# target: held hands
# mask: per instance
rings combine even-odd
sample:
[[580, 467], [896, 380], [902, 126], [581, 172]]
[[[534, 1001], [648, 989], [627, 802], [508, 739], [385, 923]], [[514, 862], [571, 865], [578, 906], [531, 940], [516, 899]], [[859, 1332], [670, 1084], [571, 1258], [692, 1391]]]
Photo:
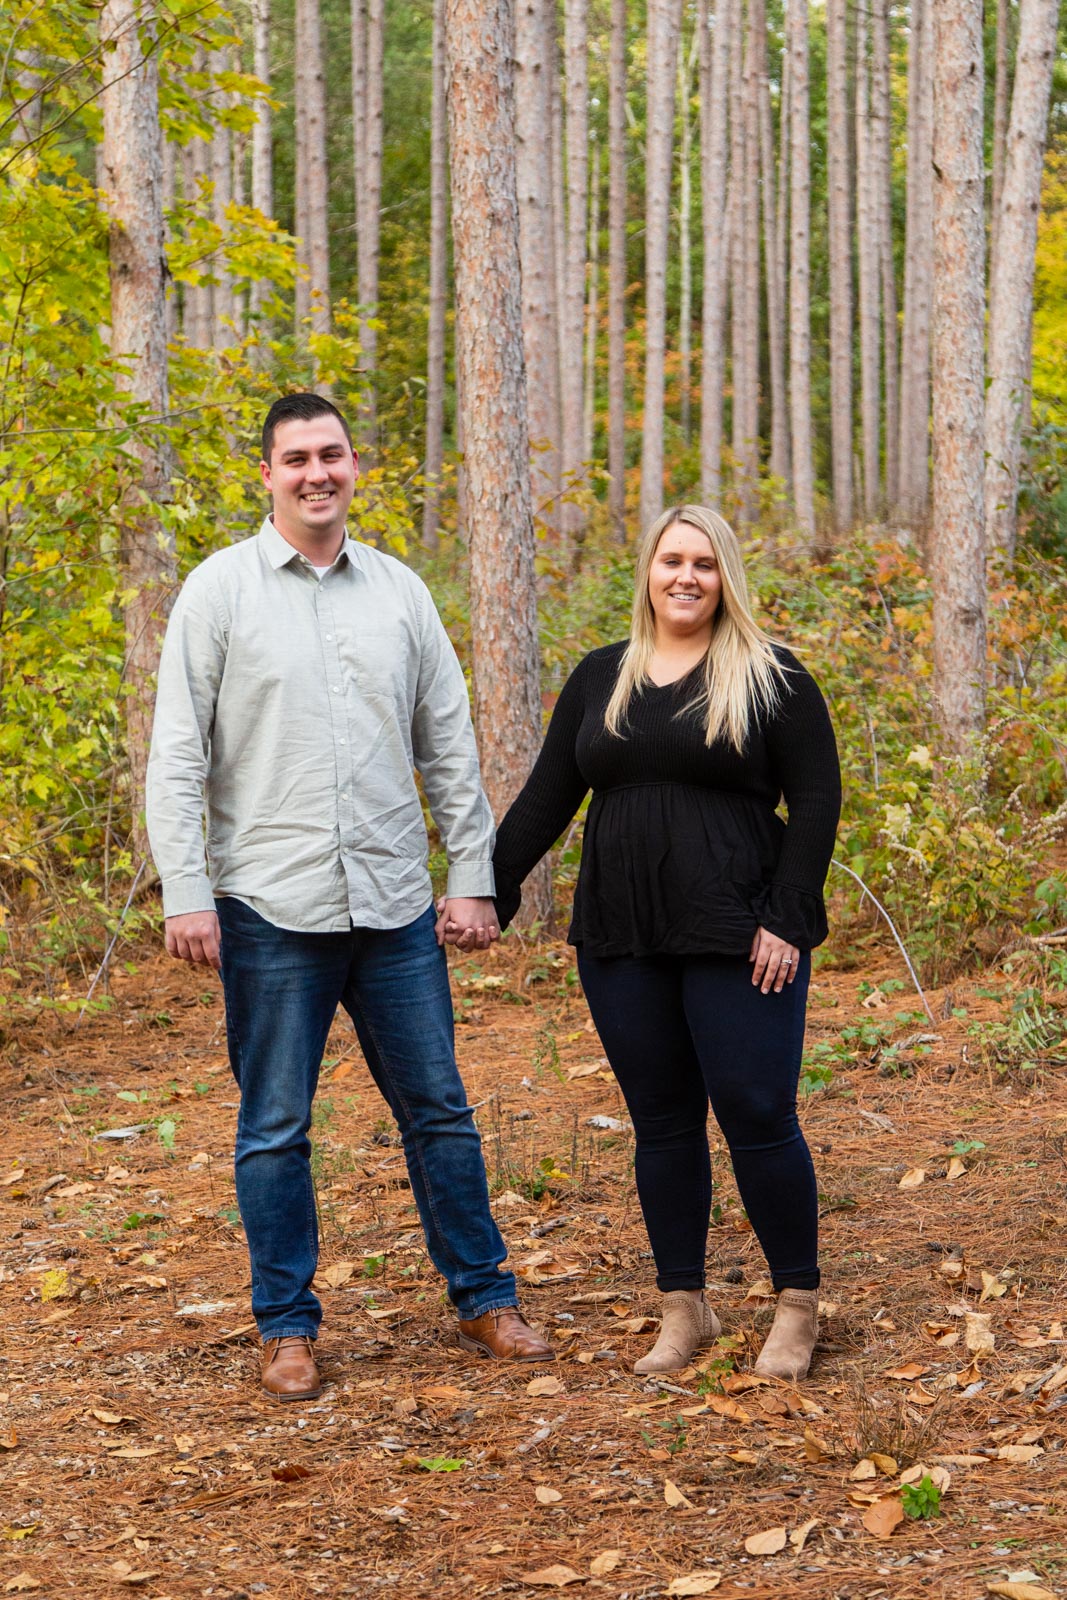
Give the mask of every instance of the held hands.
[[492, 942], [499, 938], [499, 928], [494, 901], [490, 898], [476, 898], [442, 897], [437, 903], [438, 918], [435, 929], [438, 945], [452, 944], [464, 951], [487, 949]]
[[165, 942], [168, 953], [176, 958], [220, 970], [220, 929], [216, 912], [201, 911], [165, 918]]
[[760, 926], [755, 935], [750, 952], [749, 960], [754, 964], [752, 984], [760, 986], [763, 994], [771, 992], [780, 993], [785, 983], [792, 984], [795, 978], [800, 954], [799, 949]]

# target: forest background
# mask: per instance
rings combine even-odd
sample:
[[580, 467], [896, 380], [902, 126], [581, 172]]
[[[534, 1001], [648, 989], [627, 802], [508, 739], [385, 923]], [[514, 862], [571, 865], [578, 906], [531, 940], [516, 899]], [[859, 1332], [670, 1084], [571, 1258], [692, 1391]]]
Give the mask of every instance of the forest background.
[[[254, 531], [264, 510], [256, 438], [261, 413], [280, 388], [321, 387], [355, 420], [362, 462], [354, 525], [425, 575], [471, 677], [487, 782], [497, 813], [523, 777], [555, 690], [581, 652], [626, 631], [633, 537], [662, 504], [696, 498], [718, 504], [740, 525], [760, 613], [804, 654], [830, 700], [845, 765], [847, 803], [833, 875], [837, 959], [853, 959], [891, 916], [924, 981], [935, 982], [1020, 940], [1039, 954], [1039, 982], [1020, 1001], [1020, 1028], [1059, 1032], [1067, 887], [1052, 849], [1065, 817], [1067, 450], [1067, 39], [1051, 0], [943, 5], [938, 39], [928, 5], [650, 0], [642, 4], [484, 6], [483, 21], [516, 28], [514, 93], [452, 161], [453, 218], [468, 226], [494, 153], [514, 164], [522, 287], [498, 319], [529, 379], [522, 401], [497, 406], [481, 358], [469, 242], [446, 230], [444, 72], [460, 81], [463, 4], [258, 0], [253, 7], [15, 2], [7, 6], [0, 95], [0, 931], [5, 977], [47, 1006], [80, 1010], [103, 951], [153, 920], [139, 791], [159, 630], [179, 578], [208, 552]], [[970, 303], [953, 300], [938, 149], [953, 33], [979, 52], [971, 142]], [[1010, 319], [1025, 332], [1029, 385], [1011, 392], [1020, 451], [1006, 491], [990, 484], [992, 452], [982, 450], [986, 379], [994, 396], [998, 329]], [[979, 364], [960, 403], [979, 456], [938, 464], [938, 406], [957, 379], [943, 350], [978, 338]], [[998, 219], [1035, 218], [1037, 235], [1000, 268], [1011, 291], [996, 300]], [[518, 461], [523, 493], [493, 501], [485, 461]], [[556, 898], [565, 900], [580, 846], [580, 822], [554, 859]], [[940, 617], [946, 569], [972, 588]], [[505, 254], [480, 270], [488, 291], [517, 264]], [[156, 272], [145, 299], [132, 306], [128, 280]], [[552, 909], [544, 884], [531, 901], [543, 923]], [[969, 659], [944, 654], [970, 628]], [[1012, 161], [1025, 145], [1037, 182]], [[536, 608], [532, 658], [521, 635]]]

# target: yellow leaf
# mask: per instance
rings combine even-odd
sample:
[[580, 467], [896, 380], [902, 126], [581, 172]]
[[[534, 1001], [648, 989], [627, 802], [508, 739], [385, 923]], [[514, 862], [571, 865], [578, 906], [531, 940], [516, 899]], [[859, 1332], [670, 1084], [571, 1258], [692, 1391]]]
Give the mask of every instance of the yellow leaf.
[[692, 1509], [692, 1503], [678, 1488], [671, 1480], [664, 1480], [664, 1500], [668, 1507], [676, 1509]]
[[892, 1457], [886, 1454], [872, 1452], [869, 1458], [880, 1472], [888, 1476], [896, 1474], [898, 1467], [897, 1461]]
[[788, 1538], [785, 1526], [779, 1526], [748, 1536], [743, 1543], [748, 1554], [765, 1556], [776, 1554], [785, 1548]]
[[590, 1563], [590, 1575], [595, 1576], [605, 1576], [614, 1570], [620, 1563], [622, 1553], [618, 1550], [605, 1550], [592, 1559]]
[[341, 1287], [351, 1279], [356, 1269], [355, 1263], [351, 1261], [336, 1262], [325, 1269], [322, 1275], [323, 1279], [330, 1287], [337, 1288]]
[[42, 1303], [69, 1297], [72, 1293], [68, 1272], [66, 1268], [56, 1268], [45, 1272], [42, 1279], [40, 1291], [40, 1296]]
[[750, 1288], [744, 1297], [745, 1301], [758, 1300], [777, 1300], [777, 1294], [769, 1278], [756, 1281]]
[[534, 1397], [556, 1396], [564, 1392], [564, 1383], [556, 1376], [544, 1376], [532, 1380], [526, 1387], [527, 1394]]
[[789, 1543], [797, 1554], [802, 1551], [810, 1534], [819, 1522], [819, 1518], [811, 1518], [789, 1535]]
[[13, 1541], [19, 1541], [28, 1538], [37, 1530], [38, 1524], [32, 1524], [23, 1526], [9, 1526], [4, 1529], [4, 1538]]
[[981, 1273], [981, 1282], [982, 1286], [979, 1298], [979, 1303], [992, 1299], [999, 1298], [1007, 1293], [1007, 1284], [1003, 1283], [993, 1274], [983, 1269]]
[[711, 1593], [721, 1583], [722, 1575], [718, 1570], [692, 1573], [672, 1579], [667, 1588], [666, 1595], [674, 1597], [690, 1597], [701, 1596]]
[[573, 1583], [584, 1581], [581, 1575], [568, 1566], [554, 1564], [554, 1566], [521, 1575], [522, 1581], [532, 1586], [561, 1588]]
[[870, 1506], [862, 1518], [863, 1526], [874, 1536], [880, 1538], [889, 1538], [895, 1529], [904, 1520], [905, 1514], [900, 1499], [895, 1496], [889, 1496], [880, 1499]]
[[926, 1177], [925, 1169], [921, 1167], [914, 1167], [907, 1170], [899, 1181], [898, 1188], [905, 1190], [914, 1189], [922, 1185]]
[[544, 1505], [548, 1505], [557, 1503], [561, 1501], [563, 1497], [559, 1491], [547, 1486], [542, 1485], [538, 1485], [535, 1490], [535, 1496], [538, 1502]]

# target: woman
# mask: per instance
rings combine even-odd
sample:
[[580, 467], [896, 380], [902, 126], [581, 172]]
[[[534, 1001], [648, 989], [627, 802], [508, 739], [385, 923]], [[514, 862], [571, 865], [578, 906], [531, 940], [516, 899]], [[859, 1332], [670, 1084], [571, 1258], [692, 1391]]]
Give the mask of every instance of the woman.
[[[638, 555], [630, 640], [593, 651], [577, 666], [562, 690], [534, 771], [499, 828], [494, 858], [500, 925], [515, 916], [522, 880], [567, 826], [592, 788], [570, 933], [590, 1010], [634, 1124], [636, 1181], [663, 1297], [660, 1338], [634, 1368], [639, 1373], [678, 1371], [721, 1332], [719, 1319], [703, 1299], [711, 1180], [706, 1125], [709, 1102], [728, 1144], [742, 1202], [767, 1258], [777, 1296], [775, 1320], [755, 1367], [759, 1373], [795, 1380], [807, 1373], [818, 1329], [817, 1193], [813, 1165], [795, 1114], [811, 950], [827, 936], [822, 891], [833, 848], [841, 795], [836, 746], [825, 703], [813, 679], [787, 650], [772, 644], [751, 615], [738, 541], [727, 523], [711, 510], [687, 505], [665, 512], [649, 530]], [[788, 824], [775, 814], [782, 795], [788, 805]]]

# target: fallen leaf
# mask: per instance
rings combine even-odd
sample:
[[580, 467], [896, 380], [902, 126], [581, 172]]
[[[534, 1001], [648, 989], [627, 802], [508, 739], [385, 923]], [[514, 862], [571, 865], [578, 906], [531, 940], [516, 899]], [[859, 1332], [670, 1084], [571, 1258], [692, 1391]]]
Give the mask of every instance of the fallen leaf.
[[658, 1319], [647, 1316], [640, 1316], [622, 1320], [621, 1327], [632, 1333], [639, 1334], [654, 1330], [658, 1325]]
[[997, 1450], [997, 1459], [1020, 1464], [1028, 1464], [1045, 1453], [1043, 1447], [1036, 1445], [1006, 1445]]
[[960, 1157], [952, 1157], [949, 1162], [946, 1174], [947, 1181], [954, 1181], [967, 1174], [967, 1169], [966, 1165]]
[[33, 1590], [42, 1588], [41, 1582], [26, 1572], [20, 1572], [4, 1584], [4, 1592], [9, 1593]]
[[371, 1508], [371, 1515], [388, 1522], [409, 1525], [410, 1519], [404, 1504], [399, 1503], [388, 1507]]
[[742, 1448], [732, 1452], [727, 1452], [728, 1459], [732, 1460], [740, 1464], [753, 1465], [758, 1464], [760, 1458], [758, 1454], [754, 1451]]
[[899, 1181], [898, 1188], [905, 1190], [915, 1189], [924, 1183], [926, 1176], [926, 1170], [921, 1167], [914, 1167], [907, 1170]]
[[848, 1475], [852, 1481], [866, 1481], [872, 1479], [878, 1475], [878, 1470], [874, 1462], [868, 1457], [863, 1457]]
[[554, 1396], [564, 1392], [565, 1384], [556, 1376], [544, 1376], [533, 1380], [525, 1386], [527, 1394], [534, 1397]]
[[751, 1414], [737, 1402], [726, 1396], [717, 1396], [713, 1395], [708, 1397], [707, 1405], [714, 1413], [731, 1419], [745, 1426], [752, 1421]]
[[568, 1566], [554, 1564], [554, 1566], [521, 1575], [522, 1581], [532, 1586], [561, 1588], [577, 1582], [585, 1581], [583, 1577]]
[[12, 1541], [20, 1541], [33, 1535], [39, 1525], [35, 1523], [21, 1526], [8, 1526], [3, 1529], [3, 1538]]
[[831, 1459], [832, 1451], [828, 1444], [817, 1436], [810, 1428], [806, 1428], [803, 1435], [805, 1459], [812, 1463], [819, 1463]]
[[179, 1317], [194, 1317], [219, 1315], [224, 1311], [233, 1308], [234, 1303], [225, 1301], [209, 1302], [191, 1302], [177, 1308], [174, 1314]]
[[1028, 1582], [1006, 1581], [987, 1583], [986, 1588], [989, 1594], [1005, 1597], [1005, 1600], [1056, 1600], [1054, 1592], [1040, 1585]]
[[912, 1362], [886, 1372], [886, 1376], [894, 1380], [911, 1382], [922, 1376], [929, 1370], [927, 1366]]
[[983, 1269], [981, 1273], [981, 1291], [979, 1297], [979, 1303], [992, 1299], [1000, 1298], [1006, 1294], [1008, 1286], [996, 1276]]
[[905, 1515], [901, 1501], [896, 1495], [879, 1498], [862, 1516], [862, 1522], [867, 1531], [876, 1537], [884, 1539], [890, 1537], [897, 1526], [904, 1521]]
[[106, 1426], [117, 1426], [125, 1422], [136, 1422], [137, 1418], [124, 1414], [114, 1413], [103, 1409], [91, 1408], [88, 1415]]
[[744, 1297], [745, 1301], [758, 1300], [777, 1301], [777, 1294], [770, 1279], [759, 1279], [751, 1286]]
[[131, 1571], [117, 1580], [122, 1584], [128, 1586], [138, 1586], [160, 1576], [159, 1568], [154, 1570]]
[[4, 1175], [1, 1181], [6, 1185], [12, 1184], [18, 1181], [24, 1177], [26, 1168], [20, 1167]]
[[12, 1450], [18, 1447], [19, 1440], [16, 1428], [12, 1425], [6, 1430], [0, 1432], [0, 1449], [7, 1450]]
[[788, 1540], [787, 1530], [783, 1525], [751, 1535], [744, 1540], [744, 1548], [749, 1554], [764, 1556], [776, 1554], [785, 1548]]
[[707, 1571], [705, 1572], [696, 1572], [672, 1579], [665, 1592], [668, 1596], [679, 1597], [703, 1596], [712, 1592], [721, 1583], [722, 1573], [717, 1571]]
[[331, 1287], [338, 1288], [347, 1283], [352, 1277], [356, 1270], [356, 1264], [351, 1261], [341, 1261], [333, 1264], [326, 1268], [322, 1274], [323, 1281]]
[[592, 1559], [590, 1563], [590, 1575], [595, 1576], [604, 1576], [616, 1569], [622, 1559], [622, 1553], [618, 1550], [605, 1550]]
[[789, 1543], [797, 1554], [802, 1551], [812, 1531], [818, 1524], [819, 1518], [812, 1518], [789, 1534]]
[[888, 1476], [894, 1476], [898, 1470], [898, 1464], [896, 1459], [886, 1454], [871, 1452], [869, 1459], [873, 1462], [878, 1471]]
[[692, 1509], [692, 1503], [678, 1488], [670, 1479], [664, 1481], [664, 1500], [668, 1507], [676, 1509]]
[[306, 1479], [313, 1475], [313, 1470], [300, 1463], [283, 1463], [278, 1466], [271, 1468], [271, 1477], [280, 1482], [294, 1482]]
[[173, 1437], [174, 1448], [182, 1455], [188, 1455], [195, 1447], [196, 1441], [193, 1436], [186, 1434], [180, 1434]]
[[535, 1497], [540, 1504], [547, 1505], [556, 1504], [562, 1500], [562, 1494], [557, 1490], [544, 1485], [538, 1485], [535, 1490]]
[[53, 1300], [70, 1297], [73, 1293], [67, 1269], [63, 1268], [55, 1268], [45, 1272], [42, 1279], [40, 1289], [40, 1297], [43, 1304]]
[[146, 1459], [164, 1453], [162, 1446], [153, 1445], [144, 1447], [123, 1447], [109, 1450], [109, 1459], [135, 1460]]
[[964, 1340], [967, 1351], [975, 1356], [991, 1354], [995, 1347], [995, 1338], [990, 1325], [991, 1315], [968, 1311], [964, 1319]]

